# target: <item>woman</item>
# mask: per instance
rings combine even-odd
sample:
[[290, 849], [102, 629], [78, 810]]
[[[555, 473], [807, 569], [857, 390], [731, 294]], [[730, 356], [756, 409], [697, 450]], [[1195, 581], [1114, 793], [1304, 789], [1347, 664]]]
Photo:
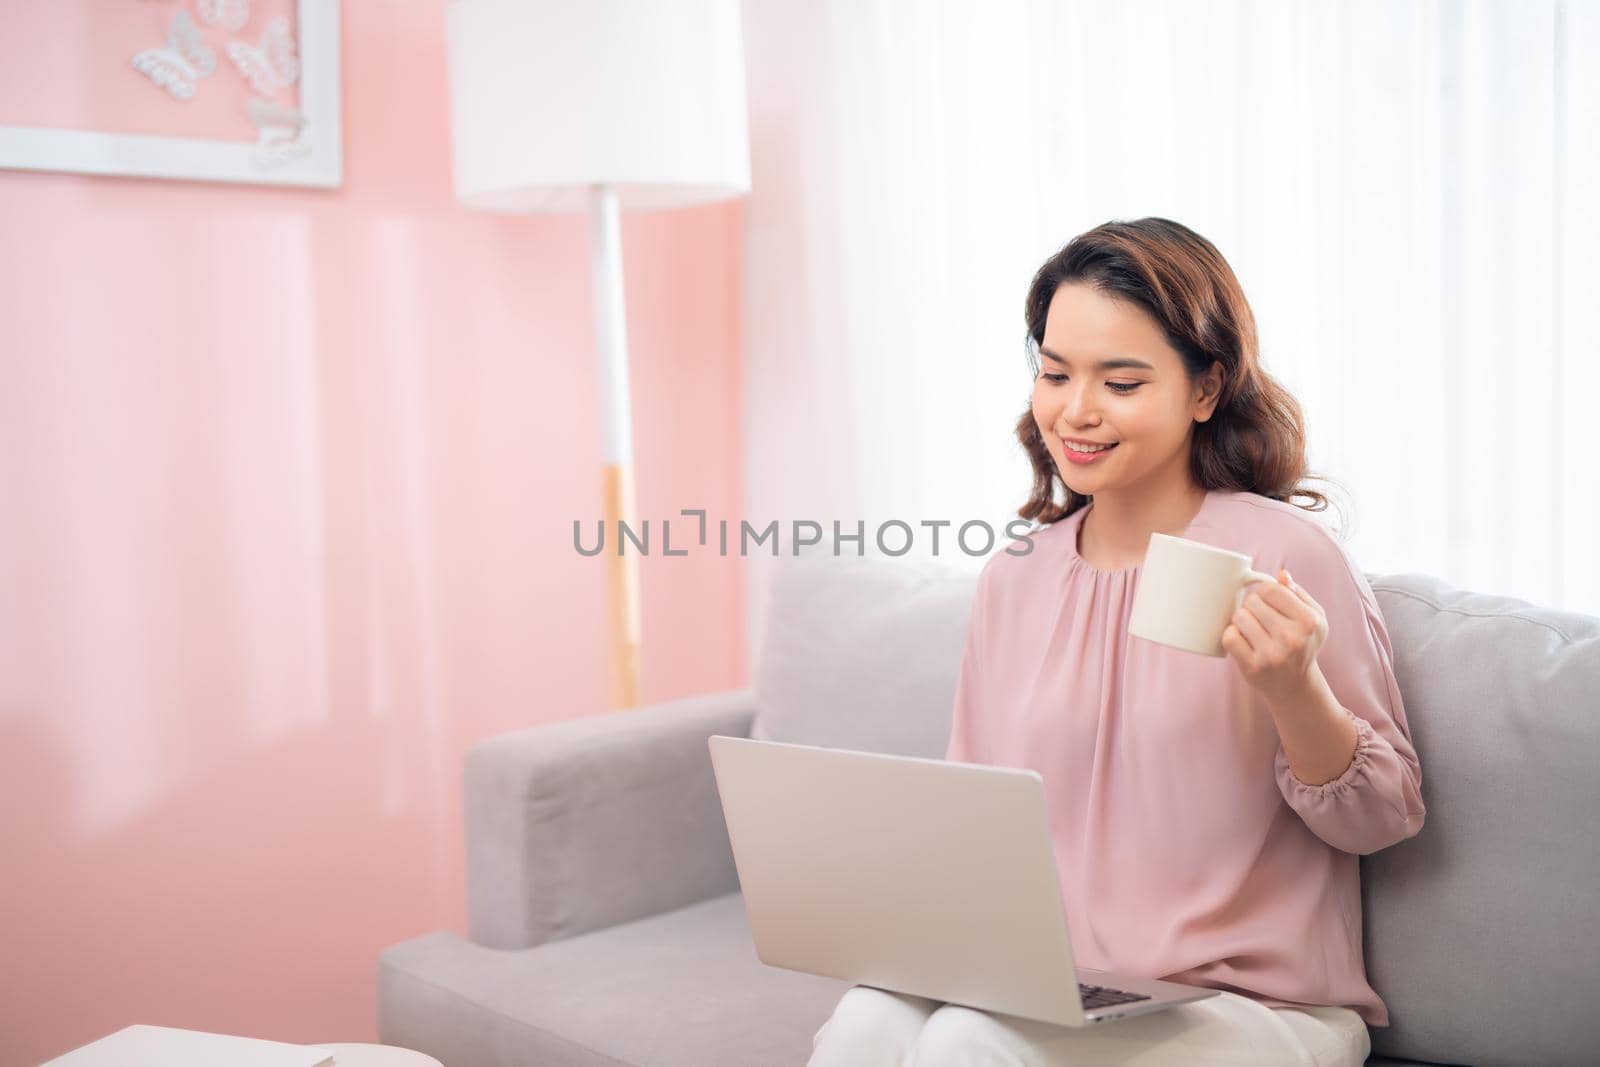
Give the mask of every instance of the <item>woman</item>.
[[[1015, 429], [1035, 468], [1032, 496], [1018, 514], [1047, 524], [984, 565], [973, 601], [946, 759], [1036, 769], [1042, 775], [1076, 963], [1219, 989], [1215, 998], [1085, 1028], [1059, 1026], [862, 986], [851, 987], [814, 1037], [811, 1067], [941, 1067], [951, 1065], [1255, 1064], [1358, 1067], [1370, 1053], [1369, 1025], [1388, 1026], [1388, 1009], [1364, 976], [1358, 858], [1417, 834], [1424, 821], [1420, 771], [1393, 672], [1389, 639], [1370, 586], [1325, 525], [1307, 513], [1328, 507], [1324, 495], [1305, 489], [1304, 427], [1297, 402], [1260, 368], [1253, 316], [1231, 268], [1208, 240], [1165, 218], [1108, 223], [1077, 237], [1038, 270], [1025, 303], [1034, 381], [1031, 407]], [[1222, 636], [1225, 658], [1206, 657], [1131, 637], [1126, 628], [1145, 548], [1156, 531], [1244, 553], [1278, 581], [1253, 583]]]

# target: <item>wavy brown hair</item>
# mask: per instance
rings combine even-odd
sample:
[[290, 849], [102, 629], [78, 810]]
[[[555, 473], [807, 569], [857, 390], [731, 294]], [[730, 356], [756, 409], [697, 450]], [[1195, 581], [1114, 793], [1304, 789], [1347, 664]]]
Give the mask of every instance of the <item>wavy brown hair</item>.
[[[1049, 304], [1060, 285], [1071, 282], [1092, 284], [1102, 295], [1139, 307], [1153, 319], [1179, 357], [1192, 387], [1215, 361], [1222, 363], [1223, 387], [1210, 420], [1193, 425], [1189, 471], [1202, 489], [1240, 490], [1291, 503], [1298, 497], [1312, 502], [1294, 505], [1317, 513], [1328, 509], [1329, 497], [1303, 485], [1304, 480], [1334, 481], [1306, 470], [1304, 417], [1296, 399], [1261, 367], [1254, 316], [1230, 266], [1210, 241], [1177, 222], [1156, 216], [1136, 220], [1107, 222], [1076, 237], [1038, 268], [1026, 299], [1027, 351], [1032, 377], [1037, 378]], [[1034, 419], [1031, 403], [1016, 424], [1016, 433], [1035, 472], [1031, 494], [1017, 514], [1024, 519], [1051, 524], [1086, 506], [1091, 497], [1071, 490], [1062, 480]]]

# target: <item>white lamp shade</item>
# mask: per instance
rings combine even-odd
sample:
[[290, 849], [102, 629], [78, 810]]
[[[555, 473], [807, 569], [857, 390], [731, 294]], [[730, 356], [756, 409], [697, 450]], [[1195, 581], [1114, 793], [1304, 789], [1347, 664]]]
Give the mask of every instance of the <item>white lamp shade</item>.
[[750, 186], [745, 80], [738, 0], [453, 0], [448, 9], [448, 42], [455, 191], [470, 207], [499, 212], [585, 212], [593, 184], [612, 186], [621, 208], [656, 209], [719, 200], [746, 194]]

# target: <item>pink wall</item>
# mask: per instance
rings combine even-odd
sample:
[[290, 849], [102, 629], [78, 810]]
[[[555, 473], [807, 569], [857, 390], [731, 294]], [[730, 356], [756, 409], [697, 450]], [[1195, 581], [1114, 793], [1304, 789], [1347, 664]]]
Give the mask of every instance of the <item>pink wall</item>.
[[[0, 172], [0, 948], [0, 1065], [31, 1064], [136, 1021], [297, 1041], [374, 1040], [375, 956], [386, 944], [437, 928], [464, 930], [460, 769], [465, 748], [496, 732], [608, 708], [604, 562], [574, 553], [570, 521], [600, 516], [599, 436], [584, 219], [504, 218], [466, 212], [450, 196], [442, 3], [344, 3], [345, 186], [336, 192]], [[743, 209], [734, 204], [623, 218], [640, 515], [661, 518], [689, 506], [738, 517], [738, 283]], [[646, 701], [746, 685], [740, 560], [694, 553], [641, 559]]]

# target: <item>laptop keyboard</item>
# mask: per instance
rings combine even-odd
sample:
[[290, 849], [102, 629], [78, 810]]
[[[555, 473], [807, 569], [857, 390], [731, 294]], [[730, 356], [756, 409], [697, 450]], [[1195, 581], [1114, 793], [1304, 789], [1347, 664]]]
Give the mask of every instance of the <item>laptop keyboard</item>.
[[1081, 983], [1079, 987], [1083, 1010], [1090, 1010], [1120, 1004], [1152, 999], [1147, 995], [1132, 993], [1116, 989]]

